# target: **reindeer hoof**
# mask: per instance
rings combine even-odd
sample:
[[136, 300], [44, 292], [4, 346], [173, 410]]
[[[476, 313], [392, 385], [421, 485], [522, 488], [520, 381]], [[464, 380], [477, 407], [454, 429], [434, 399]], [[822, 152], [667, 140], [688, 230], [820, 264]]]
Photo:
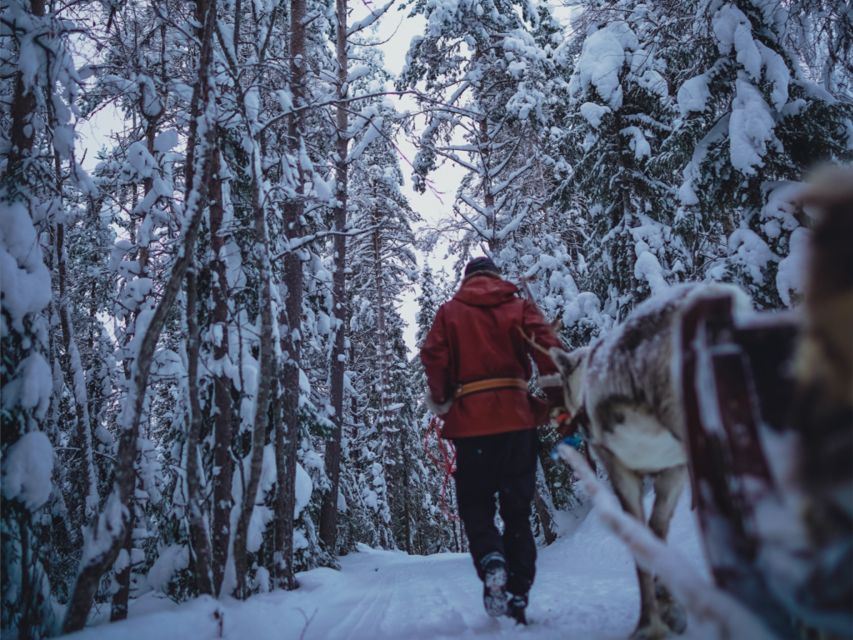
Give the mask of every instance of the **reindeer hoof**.
[[667, 602], [658, 602], [658, 606], [663, 622], [674, 633], [680, 635], [684, 633], [687, 627], [687, 622], [686, 613], [684, 607], [673, 599], [671, 599]]
[[658, 611], [663, 622], [673, 633], [681, 635], [686, 630], [687, 624], [686, 613], [684, 607], [676, 601], [668, 590], [656, 578], [655, 583], [655, 593]]
[[646, 624], [636, 629], [630, 636], [630, 640], [664, 640], [669, 634], [669, 628], [661, 621], [659, 620], [654, 622]]

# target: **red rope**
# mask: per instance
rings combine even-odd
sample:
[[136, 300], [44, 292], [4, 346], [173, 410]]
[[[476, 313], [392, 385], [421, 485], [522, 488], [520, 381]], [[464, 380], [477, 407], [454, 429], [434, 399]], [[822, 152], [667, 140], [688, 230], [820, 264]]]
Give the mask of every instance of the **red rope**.
[[[431, 462], [444, 472], [440, 497], [440, 510], [449, 520], [454, 521], [459, 519], [457, 515], [448, 508], [446, 496], [450, 477], [456, 469], [456, 454], [455, 447], [447, 440], [441, 437], [441, 429], [444, 422], [437, 416], [433, 416], [425, 433], [424, 440], [424, 450], [427, 457]], [[440, 459], [432, 454], [429, 445], [430, 434], [435, 434], [440, 455]]]

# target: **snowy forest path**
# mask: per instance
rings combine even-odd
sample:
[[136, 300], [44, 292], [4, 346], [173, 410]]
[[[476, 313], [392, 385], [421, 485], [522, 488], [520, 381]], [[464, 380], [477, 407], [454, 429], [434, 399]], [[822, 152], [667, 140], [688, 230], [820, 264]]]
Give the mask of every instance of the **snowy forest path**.
[[[77, 640], [207, 639], [252, 640], [343, 640], [487, 638], [523, 638], [531, 640], [602, 640], [626, 638], [634, 626], [639, 606], [637, 584], [632, 560], [622, 543], [604, 528], [593, 511], [576, 529], [540, 551], [529, 611], [530, 628], [518, 628], [508, 619], [493, 620], [483, 612], [480, 587], [468, 554], [447, 553], [414, 557], [401, 552], [375, 550], [362, 545], [358, 552], [341, 557], [341, 572], [322, 567], [299, 575], [300, 588], [292, 592], [279, 591], [257, 595], [244, 602], [201, 598], [179, 606], [160, 598], [156, 607], [172, 607], [152, 613], [152, 602], [131, 604], [129, 621], [94, 627], [66, 638]], [[688, 496], [683, 497], [672, 523], [670, 543], [694, 562], [696, 569], [707, 575]], [[694, 624], [682, 638], [693, 640], [714, 636]]]

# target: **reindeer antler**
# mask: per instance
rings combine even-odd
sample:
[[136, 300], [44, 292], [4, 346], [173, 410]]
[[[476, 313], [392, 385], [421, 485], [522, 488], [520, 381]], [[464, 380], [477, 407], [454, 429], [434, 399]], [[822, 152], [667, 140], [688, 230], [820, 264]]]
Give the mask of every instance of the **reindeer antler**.
[[537, 343], [532, 337], [525, 334], [521, 327], [517, 327], [523, 338], [535, 349], [551, 358], [550, 352], [545, 348]]
[[[528, 285], [528, 283], [536, 280], [536, 275], [523, 276], [518, 280], [523, 289], [529, 301], [538, 309], [538, 305]], [[551, 330], [556, 334], [559, 329], [562, 325], [562, 320], [558, 317], [549, 323]], [[532, 344], [531, 339], [524, 335], [525, 339]], [[533, 345], [538, 348], [538, 345]]]

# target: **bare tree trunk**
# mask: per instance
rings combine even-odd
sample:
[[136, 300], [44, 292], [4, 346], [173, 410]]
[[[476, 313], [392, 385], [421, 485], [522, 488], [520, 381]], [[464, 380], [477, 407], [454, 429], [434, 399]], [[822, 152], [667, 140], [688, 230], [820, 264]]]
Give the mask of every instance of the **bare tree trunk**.
[[[60, 359], [68, 386], [73, 399], [78, 431], [76, 440], [83, 454], [84, 472], [74, 474], [77, 480], [78, 494], [74, 497], [79, 506], [80, 512], [76, 514], [78, 523], [90, 521], [97, 512], [99, 500], [96, 474], [93, 457], [92, 426], [89, 411], [89, 401], [84, 372], [71, 315], [67, 286], [67, 255], [64, 243], [64, 224], [57, 224], [55, 231], [55, 242], [59, 295], [58, 306], [64, 351], [64, 357]], [[58, 156], [55, 156], [57, 186], [61, 188], [61, 179]]]
[[542, 496], [538, 486], [535, 492], [534, 503], [538, 517], [542, 526], [545, 542], [549, 545], [555, 541], [557, 537], [554, 527], [553, 519], [546, 503]]
[[254, 223], [256, 239], [255, 248], [261, 280], [260, 289], [261, 324], [258, 386], [256, 400], [256, 410], [253, 427], [249, 480], [246, 484], [240, 513], [234, 538], [233, 552], [237, 583], [237, 596], [247, 597], [246, 582], [248, 567], [248, 554], [247, 547], [248, 529], [255, 504], [263, 463], [263, 455], [269, 418], [271, 380], [275, 370], [274, 345], [272, 322], [271, 268], [265, 216], [265, 211], [262, 205], [259, 191], [261, 187], [260, 158], [252, 158]]
[[491, 151], [487, 117], [484, 116], [480, 123], [480, 131], [479, 150], [482, 162], [482, 168], [483, 172], [481, 176], [485, 207], [489, 212], [490, 218], [487, 222], [491, 232], [491, 235], [488, 242], [490, 251], [496, 252], [500, 247], [500, 243], [495, 235], [497, 231], [497, 213], [494, 209], [495, 203], [495, 198], [492, 188], [492, 182], [490, 174], [490, 163]]
[[213, 586], [211, 570], [210, 544], [201, 502], [201, 496], [199, 460], [199, 443], [201, 439], [202, 419], [199, 397], [198, 368], [200, 345], [199, 327], [197, 317], [197, 279], [193, 267], [187, 271], [186, 290], [188, 385], [190, 412], [189, 429], [186, 442], [186, 470], [187, 506], [191, 560], [195, 576], [197, 589], [200, 594], [213, 594]]
[[[15, 75], [15, 83], [14, 96], [11, 102], [11, 123], [10, 136], [11, 146], [8, 152], [4, 181], [11, 192], [18, 191], [18, 184], [29, 184], [25, 163], [29, 157], [33, 146], [36, 129], [32, 122], [36, 107], [36, 88], [34, 87], [27, 91], [24, 84], [23, 72], [19, 70]], [[37, 17], [43, 17], [45, 13], [45, 0], [31, 0], [30, 7], [32, 14]]]
[[298, 333], [301, 329], [303, 275], [301, 261], [294, 252], [285, 257], [285, 282], [288, 291], [283, 324], [282, 350], [287, 360], [283, 366], [282, 385], [282, 415], [276, 428], [277, 490], [275, 499], [276, 511], [276, 549], [275, 578], [277, 585], [286, 589], [296, 588], [293, 560], [293, 539], [295, 500], [296, 455], [298, 449], [300, 429], [299, 418], [301, 344]]
[[405, 536], [405, 549], [407, 553], [413, 554], [410, 507], [410, 478], [408, 461], [410, 453], [407, 446], [406, 429], [404, 426], [399, 429], [400, 439], [399, 437], [400, 444], [399, 449], [401, 453], [402, 462], [399, 466], [402, 474], [402, 493], [404, 534]]
[[110, 617], [110, 622], [126, 619], [128, 614], [128, 607], [130, 591], [130, 581], [132, 570], [132, 556], [134, 519], [132, 514], [128, 522], [122, 548], [126, 555], [127, 562], [120, 571], [116, 572], [115, 577], [118, 588], [113, 596]]
[[[206, 199], [209, 182], [212, 121], [208, 112], [211, 107], [211, 77], [212, 43], [216, 14], [216, 0], [197, 0], [196, 10], [201, 28], [201, 49], [199, 61], [199, 79], [194, 88], [187, 158], [185, 210], [186, 225], [182, 244], [166, 285], [142, 339], [136, 359], [131, 368], [131, 383], [120, 420], [122, 430], [118, 451], [114, 486], [96, 523], [91, 526], [92, 547], [85, 549], [80, 571], [71, 597], [63, 628], [66, 633], [78, 630], [84, 626], [101, 577], [114, 563], [122, 544], [129, 517], [128, 506], [132, 497], [136, 479], [137, 440], [147, 384], [155, 348], [169, 311], [176, 298], [191, 260]], [[108, 540], [98, 540], [105, 535]]]
[[[234, 433], [238, 423], [234, 418], [234, 407], [237, 391], [231, 378], [220, 369], [213, 377], [213, 392], [215, 405], [213, 463], [216, 472], [213, 477], [212, 540], [212, 564], [213, 594], [220, 594], [227, 560], [231, 533], [231, 512], [233, 505], [232, 484], [234, 468], [231, 450]], [[223, 208], [222, 180], [219, 176], [220, 157], [217, 150], [213, 158], [212, 174], [215, 178], [209, 211], [212, 260], [210, 266], [212, 277], [213, 320], [214, 336], [219, 336], [212, 349], [214, 361], [223, 361], [229, 357], [228, 316], [229, 312], [228, 300], [229, 292], [226, 267], [221, 255], [225, 245], [222, 232]]]
[[[298, 255], [292, 251], [284, 257], [285, 283], [287, 291], [282, 328], [282, 351], [286, 360], [283, 369], [282, 417], [276, 427], [277, 490], [275, 499], [276, 515], [276, 561], [274, 565], [274, 579], [277, 585], [290, 590], [296, 586], [293, 562], [293, 542], [296, 456], [299, 440], [299, 417], [302, 301], [303, 297], [303, 267]], [[291, 82], [294, 106], [303, 106], [305, 93], [305, 0], [292, 0], [290, 20], [291, 27], [290, 60]], [[295, 190], [297, 195], [284, 205], [284, 221], [287, 238], [292, 240], [300, 236], [304, 204], [302, 197], [303, 169], [300, 165], [297, 170]], [[290, 155], [298, 165], [302, 141], [301, 111], [293, 110], [288, 119], [287, 142]]]
[[379, 357], [378, 361], [380, 385], [380, 433], [389, 416], [386, 408], [388, 404], [389, 373], [388, 352], [386, 329], [384, 284], [382, 274], [381, 226], [382, 216], [378, 210], [373, 210], [373, 223], [374, 229], [372, 233], [373, 265], [374, 286], [375, 294], [374, 302], [377, 314], [376, 341]]
[[336, 145], [336, 163], [337, 205], [334, 209], [336, 237], [334, 241], [335, 253], [335, 270], [333, 282], [333, 296], [336, 324], [336, 331], [330, 371], [330, 397], [335, 414], [333, 419], [335, 426], [331, 438], [326, 441], [325, 468], [331, 487], [322, 502], [320, 517], [320, 537], [327, 551], [334, 556], [337, 552], [337, 508], [340, 472], [344, 390], [344, 377], [346, 365], [345, 341], [348, 322], [348, 305], [346, 297], [346, 238], [344, 234], [347, 222], [348, 170], [347, 156], [348, 142], [348, 112], [345, 104], [347, 88], [348, 57], [346, 36], [347, 30], [347, 0], [336, 0], [337, 26], [337, 87], [339, 100], [336, 113], [337, 140]]

